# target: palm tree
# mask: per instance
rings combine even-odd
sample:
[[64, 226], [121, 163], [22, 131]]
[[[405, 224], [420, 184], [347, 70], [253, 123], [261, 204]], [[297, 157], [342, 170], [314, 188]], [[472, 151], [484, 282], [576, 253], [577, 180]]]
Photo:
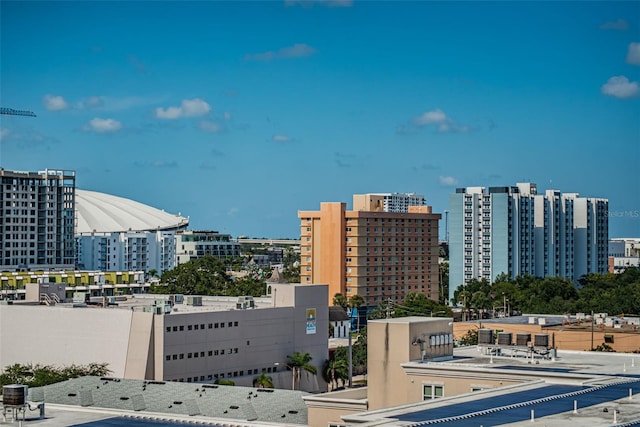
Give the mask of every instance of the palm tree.
[[274, 386], [272, 381], [272, 377], [267, 375], [263, 372], [261, 372], [258, 376], [253, 379], [253, 385], [254, 387], [263, 388], [274, 388]]
[[299, 388], [302, 370], [303, 370], [316, 376], [317, 372], [317, 368], [309, 363], [312, 359], [309, 353], [294, 352], [294, 355], [287, 355], [288, 362], [287, 367], [292, 370], [292, 390], [295, 390], [295, 384], [297, 383]]
[[326, 366], [326, 376], [330, 383], [336, 385], [332, 388], [338, 388], [338, 380], [342, 381], [344, 385], [345, 379], [348, 379], [348, 366], [347, 361], [341, 358], [342, 359], [331, 359], [327, 361]]
[[340, 293], [336, 293], [333, 299], [333, 305], [336, 306], [340, 306], [346, 309], [348, 306], [348, 301], [346, 297], [342, 294]]

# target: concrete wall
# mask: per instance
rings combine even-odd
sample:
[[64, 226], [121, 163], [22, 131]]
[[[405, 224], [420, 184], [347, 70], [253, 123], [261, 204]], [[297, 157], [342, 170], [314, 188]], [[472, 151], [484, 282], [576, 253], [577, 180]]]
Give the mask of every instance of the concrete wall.
[[[454, 319], [446, 318], [407, 317], [403, 318], [378, 320], [368, 322], [368, 395], [369, 409], [373, 410], [393, 406], [400, 405], [416, 401], [414, 394], [408, 386], [410, 382], [401, 364], [408, 362], [422, 359], [422, 352], [426, 347], [426, 358], [452, 357], [453, 351], [453, 344], [433, 347], [429, 346], [430, 335], [447, 334], [451, 332], [450, 322]], [[417, 340], [426, 341], [426, 346], [421, 345]]]
[[114, 376], [121, 377], [125, 376], [127, 355], [133, 312], [118, 309], [74, 308], [59, 307], [0, 305], [0, 368], [15, 363], [35, 363], [60, 366], [73, 364], [106, 363]]

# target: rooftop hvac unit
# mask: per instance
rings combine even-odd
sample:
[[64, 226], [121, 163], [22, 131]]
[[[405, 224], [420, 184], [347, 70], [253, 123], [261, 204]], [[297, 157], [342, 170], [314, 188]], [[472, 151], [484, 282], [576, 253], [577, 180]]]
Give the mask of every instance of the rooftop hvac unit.
[[508, 332], [499, 332], [498, 335], [498, 345], [509, 346], [512, 344], [512, 333]]
[[478, 330], [478, 344], [494, 344], [494, 335], [493, 337], [494, 331], [491, 329], [483, 328]]
[[549, 346], [549, 335], [547, 334], [535, 334], [534, 339], [534, 346], [537, 347], [541, 347], [548, 348]]
[[238, 309], [242, 309], [255, 308], [255, 304], [254, 300], [252, 296], [240, 296], [236, 305], [237, 310]]
[[202, 296], [196, 296], [190, 295], [186, 297], [186, 303], [187, 305], [196, 306], [202, 306]]
[[13, 384], [11, 385], [4, 385], [2, 388], [2, 400], [3, 406], [21, 406], [27, 404], [28, 386], [25, 385]]
[[516, 345], [519, 346], [528, 346], [528, 344], [531, 340], [531, 335], [527, 333], [518, 333], [516, 337]]

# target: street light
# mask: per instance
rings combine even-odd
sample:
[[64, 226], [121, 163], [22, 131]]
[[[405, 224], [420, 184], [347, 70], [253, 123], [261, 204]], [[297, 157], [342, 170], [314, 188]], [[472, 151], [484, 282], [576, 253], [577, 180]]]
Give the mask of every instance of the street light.
[[[295, 390], [296, 368], [286, 363], [284, 363], [285, 366], [292, 371], [292, 390]], [[279, 362], [275, 362], [274, 365], [276, 368], [281, 365], [280, 364]]]

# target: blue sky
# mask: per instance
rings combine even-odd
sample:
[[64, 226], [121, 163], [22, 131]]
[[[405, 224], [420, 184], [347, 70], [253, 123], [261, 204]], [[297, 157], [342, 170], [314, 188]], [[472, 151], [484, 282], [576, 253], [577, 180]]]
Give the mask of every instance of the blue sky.
[[350, 205], [353, 193], [380, 192], [418, 192], [440, 213], [448, 208], [448, 196], [456, 187], [511, 185], [524, 180], [536, 182], [540, 190], [552, 189], [610, 199], [610, 237], [640, 237], [640, 2], [379, 2], [338, 0], [305, 2], [124, 2], [0, 2], [0, 100], [3, 107], [34, 110], [38, 118], [0, 116], [0, 166], [15, 170], [76, 169], [78, 188], [111, 193], [190, 217], [192, 227], [258, 237], [299, 237], [298, 210], [317, 210], [321, 201], [345, 201]]

